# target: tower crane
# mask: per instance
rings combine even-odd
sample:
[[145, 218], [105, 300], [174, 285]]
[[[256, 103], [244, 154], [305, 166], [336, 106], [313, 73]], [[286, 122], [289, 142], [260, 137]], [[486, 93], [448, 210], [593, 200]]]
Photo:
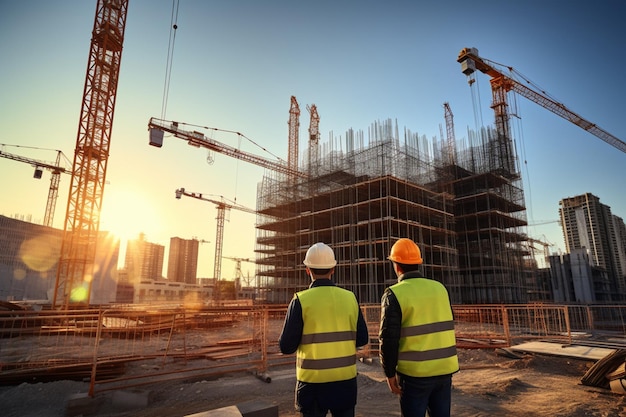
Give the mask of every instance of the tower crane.
[[548, 242], [544, 234], [543, 236], [545, 240], [544, 241], [530, 237], [527, 237], [526, 239], [529, 243], [530, 241], [530, 246], [534, 251], [534, 246], [532, 245], [536, 243], [543, 246], [543, 251], [544, 261], [547, 265], [548, 264], [548, 260], [550, 256], [550, 252], [549, 247], [554, 246], [553, 244]]
[[[52, 227], [56, 205], [61, 173], [71, 173], [60, 165], [63, 152], [59, 150], [54, 150], [58, 153], [54, 164], [50, 164], [46, 162], [35, 159], [25, 157], [0, 150], [0, 157], [10, 159], [15, 161], [27, 163], [32, 166], [35, 167], [34, 178], [40, 179], [42, 175], [42, 168], [51, 171], [51, 178], [43, 224], [48, 227]], [[14, 145], [0, 144], [0, 146], [17, 146], [19, 145]]]
[[[510, 139], [509, 129], [510, 131], [507, 97], [508, 91], [513, 91], [558, 115], [587, 131], [619, 150], [626, 153], [626, 143], [613, 135], [575, 113], [562, 104], [549, 97], [543, 92], [532, 88], [518, 81], [512, 77], [514, 70], [510, 66], [508, 69], [511, 75], [505, 75], [502, 70], [498, 69], [499, 64], [479, 56], [477, 48], [465, 48], [460, 51], [457, 60], [461, 65], [462, 72], [469, 77], [473, 76], [474, 72], [478, 70], [490, 76], [493, 102], [492, 106], [495, 112], [496, 124], [496, 130], [500, 137]], [[517, 73], [516, 74], [524, 79], [526, 83], [533, 84]], [[475, 80], [470, 78], [470, 85]]]
[[[222, 258], [232, 260], [236, 262], [235, 273], [235, 279], [244, 279], [241, 267], [241, 263], [243, 262], [256, 263], [255, 260], [247, 258], [233, 257], [229, 257], [225, 256]], [[250, 283], [249, 280], [246, 280], [246, 284], [248, 287]]]
[[155, 118], [151, 118], [148, 124], [150, 135], [150, 140], [149, 145], [157, 147], [162, 147], [164, 135], [167, 132], [178, 138], [186, 141], [192, 146], [204, 148], [241, 160], [281, 173], [302, 178], [307, 178], [306, 174], [290, 167], [286, 164], [276, 161], [272, 161], [260, 156], [251, 153], [245, 152], [205, 136], [202, 132], [185, 130], [178, 126], [186, 124], [185, 123], [173, 121], [169, 121]]
[[61, 306], [67, 310], [71, 304], [88, 305], [90, 301], [92, 281], [100, 222], [100, 214], [106, 175], [125, 30], [129, 0], [97, 0], [82, 100], [65, 221], [60, 257], [57, 268], [52, 307]]
[[[217, 220], [216, 241], [216, 245], [214, 267], [214, 278], [217, 284], [221, 278], [221, 267], [225, 214], [226, 210], [234, 209], [249, 213], [256, 214], [256, 211], [236, 203], [229, 203], [222, 197], [220, 201], [204, 197], [202, 193], [187, 192], [184, 187], [175, 191], [176, 198], [179, 199], [183, 196], [190, 197], [209, 202], [215, 204], [217, 207]], [[219, 291], [216, 284], [215, 296], [219, 298]]]

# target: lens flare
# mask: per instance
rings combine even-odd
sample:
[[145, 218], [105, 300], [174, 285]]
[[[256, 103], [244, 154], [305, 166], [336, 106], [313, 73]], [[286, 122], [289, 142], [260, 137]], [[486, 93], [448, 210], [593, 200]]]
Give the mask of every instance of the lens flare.
[[13, 271], [13, 277], [17, 280], [21, 280], [25, 278], [26, 276], [26, 270], [22, 268], [15, 268]]
[[24, 241], [20, 247], [19, 256], [22, 261], [30, 269], [41, 272], [51, 270], [56, 263], [60, 255], [60, 238], [49, 234], [46, 234]]
[[83, 287], [78, 287], [80, 288], [75, 288], [71, 291], [70, 300], [77, 303], [83, 302], [87, 300], [87, 295], [88, 291], [87, 289]]

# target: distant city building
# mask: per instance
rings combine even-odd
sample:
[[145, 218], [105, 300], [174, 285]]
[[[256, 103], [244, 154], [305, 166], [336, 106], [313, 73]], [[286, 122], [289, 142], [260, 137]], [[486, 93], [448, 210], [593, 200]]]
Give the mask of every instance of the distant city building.
[[134, 302], [134, 287], [128, 280], [128, 275], [126, 269], [118, 269], [118, 282], [116, 294], [116, 303], [128, 304]]
[[621, 217], [614, 215], [612, 217], [613, 227], [615, 234], [611, 240], [614, 244], [616, 256], [616, 272], [618, 277], [621, 277], [621, 279], [618, 278], [618, 289], [622, 295], [626, 296], [626, 225]]
[[133, 296], [132, 302], [136, 304], [155, 303], [169, 304], [173, 303], [179, 305], [190, 307], [204, 306], [212, 298], [213, 292], [213, 285], [207, 285], [188, 284], [180, 282], [172, 282], [167, 279], [160, 279], [156, 280], [143, 280], [133, 284]]
[[167, 277], [169, 281], [191, 284], [196, 284], [199, 243], [198, 239], [192, 239], [188, 240], [173, 236], [170, 240], [168, 263]]
[[256, 300], [256, 288], [252, 287], [246, 287], [236, 286], [237, 290], [237, 299], [240, 300], [244, 299], [245, 300], [252, 300], [252, 301]]
[[143, 280], [158, 279], [162, 278], [165, 246], [145, 241], [145, 236], [142, 232], [137, 239], [128, 240], [125, 258], [125, 268], [128, 275], [128, 282], [134, 284]]
[[[50, 302], [55, 288], [57, 267], [60, 254], [63, 230], [31, 223], [0, 215], [0, 300], [9, 301], [43, 301]], [[96, 248], [95, 268], [91, 287], [90, 302], [94, 304], [105, 304], [116, 300], [117, 268], [119, 252], [119, 241], [107, 232], [100, 232]]]
[[607, 273], [604, 269], [591, 265], [587, 249], [575, 249], [572, 253], [560, 255], [553, 255], [549, 257], [551, 274], [552, 294], [553, 301], [559, 303], [588, 303], [607, 302], [612, 300], [612, 296], [610, 288], [610, 281]]
[[[609, 280], [609, 291], [611, 295], [607, 301], [616, 301], [626, 299], [626, 228], [622, 219], [612, 214], [609, 206], [601, 203], [599, 198], [589, 192], [585, 194], [567, 198], [561, 200], [559, 212], [563, 230], [566, 248], [566, 252], [573, 254], [577, 250], [583, 249], [587, 251], [590, 265], [606, 272]], [[600, 295], [599, 299], [605, 298]]]
[[[49, 303], [55, 287], [57, 266], [61, 248], [63, 230], [31, 223], [0, 215], [0, 301], [25, 301]], [[213, 279], [200, 279], [201, 284], [170, 281], [161, 277], [154, 279], [138, 279], [134, 281], [128, 269], [117, 270], [119, 251], [119, 240], [107, 232], [100, 232], [97, 246], [94, 273], [90, 298], [91, 304], [129, 303], [142, 304], [151, 303], [174, 304], [178, 306], [193, 307], [208, 305], [213, 298], [215, 282]], [[135, 280], [139, 274], [155, 274], [162, 269], [164, 247], [145, 241], [144, 235], [136, 240], [129, 241], [126, 258], [126, 264], [135, 270]], [[244, 298], [250, 304], [255, 295], [251, 290], [240, 292], [237, 298]], [[225, 299], [220, 302], [231, 304], [237, 300]], [[189, 244], [193, 248], [194, 240]]]

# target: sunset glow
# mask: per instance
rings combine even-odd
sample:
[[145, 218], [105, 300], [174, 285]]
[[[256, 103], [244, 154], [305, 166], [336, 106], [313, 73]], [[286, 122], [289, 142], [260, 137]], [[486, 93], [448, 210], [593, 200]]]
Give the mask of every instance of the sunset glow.
[[103, 201], [103, 208], [100, 219], [100, 231], [109, 231], [124, 243], [128, 240], [137, 238], [139, 234], [147, 231], [154, 232], [160, 229], [161, 225], [156, 213], [158, 212], [149, 199], [137, 191], [132, 191], [123, 187], [115, 187], [111, 186], [106, 191]]

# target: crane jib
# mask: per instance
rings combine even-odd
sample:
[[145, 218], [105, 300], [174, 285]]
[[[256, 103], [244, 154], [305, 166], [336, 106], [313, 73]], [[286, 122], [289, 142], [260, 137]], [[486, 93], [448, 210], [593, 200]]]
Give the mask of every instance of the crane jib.
[[[180, 139], [187, 141], [190, 145], [203, 148], [260, 166], [267, 169], [296, 178], [307, 178], [308, 174], [288, 166], [285, 162], [272, 161], [260, 156], [240, 150], [231, 146], [222, 143], [214, 139], [209, 138], [201, 132], [197, 131], [189, 131], [181, 128], [178, 126], [185, 124], [173, 121], [164, 121], [159, 119], [151, 118], [148, 124], [150, 133], [149, 144], [156, 147], [162, 147], [165, 132], [169, 133]], [[236, 132], [228, 131], [232, 133], [240, 134]]]
[[[476, 48], [463, 48], [459, 54], [457, 60], [461, 65], [462, 72], [468, 76], [472, 75], [477, 69], [495, 79], [507, 80], [505, 83], [500, 83], [492, 84], [492, 90], [502, 89], [506, 92], [512, 90], [526, 98], [545, 108], [576, 125], [597, 137], [619, 150], [626, 153], [626, 142], [625, 142], [575, 113], [562, 104], [553, 100], [544, 93], [535, 90], [506, 75], [493, 65], [501, 65], [480, 57]], [[513, 71], [512, 67], [507, 67], [509, 71]]]

